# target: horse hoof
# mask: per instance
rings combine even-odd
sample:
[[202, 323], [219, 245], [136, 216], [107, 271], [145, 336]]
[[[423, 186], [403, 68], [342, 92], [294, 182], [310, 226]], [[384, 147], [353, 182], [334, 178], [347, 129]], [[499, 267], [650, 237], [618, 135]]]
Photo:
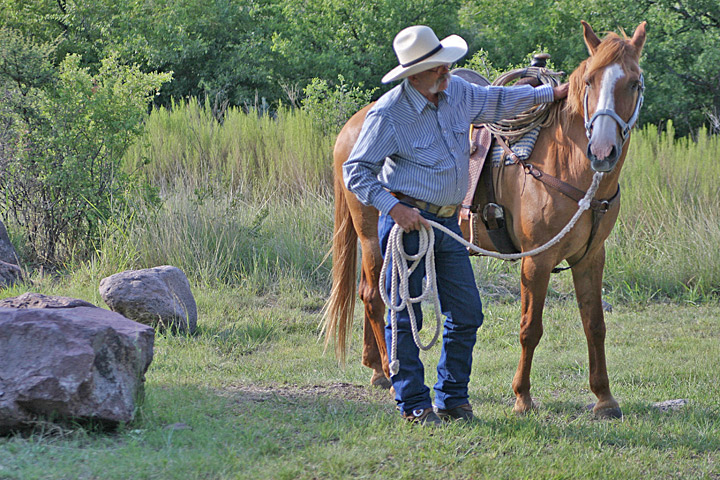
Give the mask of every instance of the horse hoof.
[[383, 389], [390, 389], [392, 385], [390, 380], [383, 374], [374, 374], [371, 380], [371, 385]]
[[605, 419], [609, 420], [616, 419], [620, 419], [624, 416], [620, 407], [612, 407], [598, 410], [594, 410], [593, 412], [596, 418], [601, 419]]
[[515, 414], [519, 416], [529, 414], [538, 410], [538, 406], [532, 399], [529, 403], [516, 401], [512, 411]]
[[590, 404], [587, 408], [592, 410], [593, 414], [595, 418], [605, 420], [620, 419], [624, 416], [620, 407], [616, 405], [612, 406], [598, 408], [597, 404]]

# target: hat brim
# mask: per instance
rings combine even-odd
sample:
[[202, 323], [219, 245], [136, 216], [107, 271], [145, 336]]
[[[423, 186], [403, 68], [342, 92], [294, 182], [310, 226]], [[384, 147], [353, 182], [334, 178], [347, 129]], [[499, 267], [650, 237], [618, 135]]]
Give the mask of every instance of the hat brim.
[[409, 67], [397, 66], [383, 77], [381, 83], [387, 83], [407, 77], [438, 66], [450, 64], [455, 62], [461, 58], [467, 53], [468, 49], [466, 41], [461, 37], [457, 35], [451, 35], [440, 41], [443, 48], [435, 54], [420, 62]]

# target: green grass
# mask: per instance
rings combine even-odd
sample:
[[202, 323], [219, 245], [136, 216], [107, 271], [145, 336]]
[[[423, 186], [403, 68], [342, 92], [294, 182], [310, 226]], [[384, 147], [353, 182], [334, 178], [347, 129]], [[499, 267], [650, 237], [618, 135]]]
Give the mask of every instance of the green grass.
[[[720, 305], [651, 304], [643, 307], [620, 305], [608, 318], [607, 350], [611, 385], [626, 414], [622, 421], [595, 421], [585, 407], [595, 399], [588, 389], [587, 351], [574, 301], [552, 300], [545, 315], [545, 334], [536, 355], [532, 377], [538, 412], [520, 418], [513, 415], [510, 383], [518, 360], [519, 303], [487, 301], [485, 325], [479, 330], [469, 394], [479, 419], [470, 425], [453, 425], [434, 432], [403, 424], [388, 393], [366, 386], [371, 372], [359, 364], [361, 331], [356, 327], [347, 369], [340, 369], [330, 354], [325, 356], [315, 334], [323, 297], [292, 293], [259, 295], [242, 287], [194, 287], [199, 313], [197, 336], [157, 335], [154, 360], [147, 374], [146, 397], [134, 422], [109, 433], [78, 425], [40, 425], [30, 434], [0, 438], [0, 478], [24, 479], [157, 478], [261, 478], [555, 478], [716, 478], [720, 472], [720, 406], [717, 399], [716, 372], [720, 359]], [[40, 291], [99, 300], [82, 283], [37, 281]], [[651, 406], [657, 401], [684, 398], [689, 404], [677, 412], [660, 412]], [[433, 384], [439, 347], [423, 355], [427, 384]], [[167, 428], [182, 423], [190, 428]]]
[[720, 177], [712, 173], [720, 156], [720, 136], [711, 136], [704, 130], [698, 131], [695, 141], [687, 138], [676, 139], [670, 122], [662, 134], [650, 126], [634, 133], [629, 153], [621, 175], [622, 203], [620, 217], [607, 244], [607, 263], [605, 280], [609, 290], [632, 302], [652, 297], [660, 299], [671, 298], [694, 302], [716, 297], [720, 291], [720, 262], [714, 261], [720, 256]]
[[[360, 365], [361, 330], [358, 316], [347, 367], [340, 369], [331, 354], [324, 355], [317, 334], [320, 312], [329, 290], [329, 261], [323, 263], [332, 234], [331, 138], [320, 135], [302, 111], [281, 112], [276, 119], [232, 109], [219, 125], [208, 109], [193, 102], [151, 114], [144, 138], [127, 154], [127, 169], [142, 168], [142, 175], [160, 192], [158, 205], [137, 195], [128, 211], [109, 222], [107, 234], [90, 261], [67, 265], [64, 276], [31, 275], [34, 284], [0, 291], [3, 298], [31, 291], [82, 298], [102, 306], [97, 287], [101, 278], [126, 269], [173, 264], [189, 276], [199, 308], [198, 332], [194, 337], [158, 335], [155, 356], [147, 376], [146, 397], [134, 422], [107, 433], [91, 426], [39, 424], [31, 433], [0, 438], [0, 479], [186, 478], [432, 478], [555, 479], [596, 478], [720, 478], [720, 411], [716, 374], [720, 359], [720, 306], [717, 299], [720, 288], [720, 177], [711, 174], [720, 152], [720, 139], [699, 131], [694, 141], [673, 138], [671, 125], [662, 136], [653, 128], [636, 131], [621, 179], [623, 204], [619, 222], [608, 242], [604, 298], [615, 304], [615, 312], [607, 315], [610, 384], [625, 413], [623, 421], [595, 421], [585, 407], [595, 399], [588, 389], [587, 353], [569, 273], [552, 276], [545, 315], [545, 334], [535, 357], [532, 380], [539, 411], [524, 417], [513, 416], [511, 382], [519, 356], [519, 264], [479, 258], [472, 260], [485, 305], [486, 322], [479, 332], [469, 393], [479, 421], [431, 432], [402, 424], [387, 393], [366, 387], [371, 372]], [[659, 412], [652, 403], [677, 398], [688, 399], [688, 405], [677, 412]], [[432, 385], [439, 347], [424, 355], [428, 385]], [[14, 241], [23, 236], [8, 225]], [[181, 423], [190, 428], [166, 428]]]

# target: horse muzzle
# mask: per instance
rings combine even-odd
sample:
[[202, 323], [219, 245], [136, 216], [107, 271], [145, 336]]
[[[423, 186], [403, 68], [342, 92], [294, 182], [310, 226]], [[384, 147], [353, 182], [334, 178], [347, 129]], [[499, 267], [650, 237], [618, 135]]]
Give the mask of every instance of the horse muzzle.
[[611, 171], [616, 165], [620, 157], [621, 148], [616, 145], [613, 145], [607, 155], [601, 157], [595, 154], [592, 142], [589, 142], [586, 154], [591, 163], [591, 167], [593, 171], [606, 173]]

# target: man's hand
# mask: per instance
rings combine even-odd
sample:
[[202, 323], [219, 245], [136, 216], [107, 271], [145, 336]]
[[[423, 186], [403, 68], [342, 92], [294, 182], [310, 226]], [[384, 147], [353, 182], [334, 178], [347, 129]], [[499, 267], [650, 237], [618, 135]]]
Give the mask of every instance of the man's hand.
[[419, 230], [422, 228], [431, 228], [429, 224], [425, 218], [421, 216], [417, 210], [398, 202], [390, 211], [389, 214], [398, 225], [407, 233], [413, 230]]
[[568, 94], [569, 84], [570, 83], [563, 83], [553, 88], [554, 93], [554, 97], [553, 100], [556, 101], [566, 98]]

